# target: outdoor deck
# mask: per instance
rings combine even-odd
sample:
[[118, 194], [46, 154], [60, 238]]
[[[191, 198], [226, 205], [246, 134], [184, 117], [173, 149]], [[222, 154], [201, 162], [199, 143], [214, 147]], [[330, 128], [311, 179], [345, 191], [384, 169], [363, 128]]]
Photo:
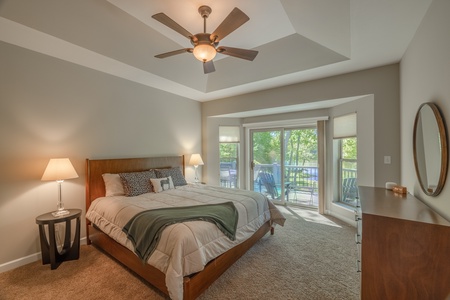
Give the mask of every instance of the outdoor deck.
[[318, 207], [318, 196], [317, 192], [313, 192], [312, 195], [309, 193], [298, 191], [290, 191], [289, 194], [289, 198], [288, 202], [291, 204], [299, 205], [303, 206]]
[[[305, 187], [307, 188], [288, 189], [288, 194], [285, 200], [290, 204], [305, 206], [314, 207], [318, 207], [318, 197], [317, 190], [312, 187]], [[269, 199], [274, 200], [280, 200], [278, 199], [272, 199], [271, 194], [267, 192], [264, 186], [259, 187], [256, 184], [254, 190], [263, 194], [267, 195]]]
[[[314, 166], [287, 166], [284, 177], [286, 201], [290, 204], [312, 207], [318, 207], [318, 167]], [[279, 200], [282, 193], [280, 185], [281, 169], [280, 165], [276, 164], [260, 164], [254, 166], [254, 177], [255, 181], [253, 185], [255, 191], [265, 194], [272, 200]], [[357, 197], [356, 178], [356, 170], [352, 169], [344, 169], [342, 172], [342, 189], [341, 202], [350, 206], [355, 206]], [[231, 169], [230, 166], [220, 166], [226, 170], [225, 176], [221, 173], [220, 182], [222, 186], [234, 188], [237, 187], [237, 173], [235, 169]]]

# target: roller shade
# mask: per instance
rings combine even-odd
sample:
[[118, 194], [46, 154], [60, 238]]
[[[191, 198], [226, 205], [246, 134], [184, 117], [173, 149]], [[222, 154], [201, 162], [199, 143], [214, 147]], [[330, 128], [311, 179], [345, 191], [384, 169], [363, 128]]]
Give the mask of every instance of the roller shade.
[[333, 138], [335, 139], [339, 139], [352, 137], [356, 137], [357, 133], [357, 118], [356, 113], [352, 113], [350, 114], [341, 116], [333, 118], [333, 125], [334, 129]]
[[219, 142], [224, 143], [236, 143], [240, 141], [240, 127], [238, 126], [219, 126]]

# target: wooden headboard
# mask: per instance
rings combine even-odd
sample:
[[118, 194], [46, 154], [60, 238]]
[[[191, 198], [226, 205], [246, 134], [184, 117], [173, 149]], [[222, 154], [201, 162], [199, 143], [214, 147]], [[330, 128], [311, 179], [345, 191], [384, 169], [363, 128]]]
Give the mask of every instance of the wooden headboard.
[[92, 202], [97, 198], [105, 195], [105, 187], [102, 174], [107, 173], [134, 172], [148, 170], [154, 168], [159, 168], [182, 167], [183, 176], [185, 173], [185, 161], [184, 156], [151, 157], [145, 158], [133, 158], [111, 159], [94, 159], [96, 160], [86, 159], [86, 212]]

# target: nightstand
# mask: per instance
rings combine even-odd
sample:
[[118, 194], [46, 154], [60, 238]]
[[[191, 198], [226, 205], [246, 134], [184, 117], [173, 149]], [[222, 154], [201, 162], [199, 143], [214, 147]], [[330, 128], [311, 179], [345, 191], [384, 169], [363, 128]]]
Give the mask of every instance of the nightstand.
[[[42, 256], [42, 260], [43, 264], [51, 264], [51, 269], [54, 270], [64, 261], [79, 259], [80, 245], [80, 223], [81, 209], [68, 209], [69, 214], [59, 217], [54, 217], [51, 212], [36, 217], [36, 222], [39, 226], [39, 231]], [[65, 222], [65, 235], [63, 247], [60, 253], [57, 247], [55, 232], [55, 224]], [[73, 243], [71, 243], [71, 227], [72, 220], [76, 221], [75, 235], [74, 238]], [[48, 240], [45, 231], [45, 224], [48, 228]]]

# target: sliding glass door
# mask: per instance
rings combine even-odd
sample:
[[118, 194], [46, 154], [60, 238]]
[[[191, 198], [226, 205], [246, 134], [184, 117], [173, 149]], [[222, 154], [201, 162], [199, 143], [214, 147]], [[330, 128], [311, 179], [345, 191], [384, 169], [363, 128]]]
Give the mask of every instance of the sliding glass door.
[[307, 127], [309, 128], [283, 128], [254, 130], [250, 130], [250, 148], [251, 170], [250, 174], [251, 178], [250, 182], [253, 190], [266, 194], [269, 198], [276, 202], [317, 207], [318, 203], [318, 179], [317, 134], [316, 128]]

